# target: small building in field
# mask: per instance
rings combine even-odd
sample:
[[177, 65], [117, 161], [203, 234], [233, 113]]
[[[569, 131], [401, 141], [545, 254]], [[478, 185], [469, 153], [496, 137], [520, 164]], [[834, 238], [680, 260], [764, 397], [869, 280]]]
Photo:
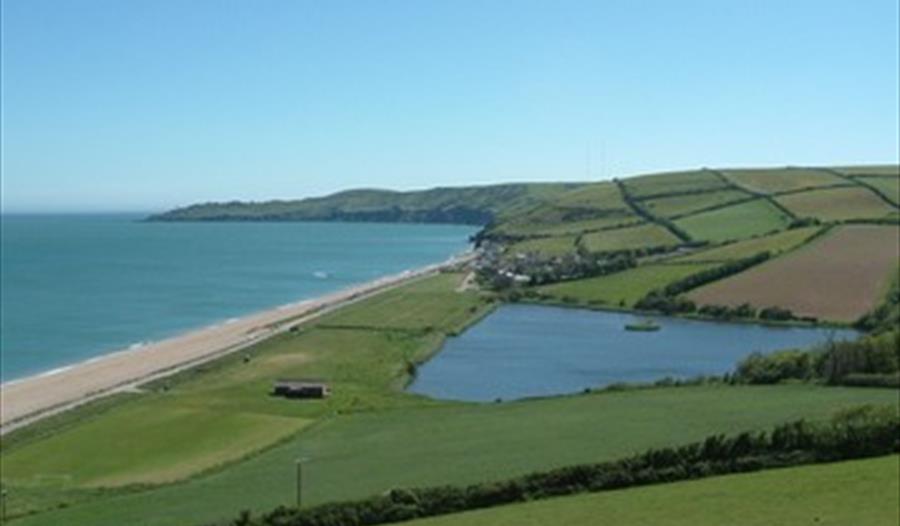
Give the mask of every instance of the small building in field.
[[313, 379], [282, 379], [275, 381], [273, 388], [272, 394], [276, 396], [281, 396], [287, 398], [325, 398], [331, 395], [330, 387], [324, 381]]

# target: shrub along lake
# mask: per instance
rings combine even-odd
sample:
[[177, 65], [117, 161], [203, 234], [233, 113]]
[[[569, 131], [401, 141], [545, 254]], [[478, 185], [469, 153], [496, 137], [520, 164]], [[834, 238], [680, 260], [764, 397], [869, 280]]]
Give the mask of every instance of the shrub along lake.
[[651, 382], [665, 377], [688, 378], [700, 375], [720, 375], [733, 370], [738, 361], [754, 351], [769, 352], [782, 349], [806, 347], [833, 339], [854, 339], [856, 331], [827, 328], [781, 327], [654, 317], [661, 330], [653, 332], [625, 331], [625, 325], [643, 320], [633, 314], [528, 305], [505, 305], [458, 337], [448, 339], [440, 353], [421, 367], [409, 391], [437, 398], [470, 401], [492, 401], [571, 393], [621, 382]]

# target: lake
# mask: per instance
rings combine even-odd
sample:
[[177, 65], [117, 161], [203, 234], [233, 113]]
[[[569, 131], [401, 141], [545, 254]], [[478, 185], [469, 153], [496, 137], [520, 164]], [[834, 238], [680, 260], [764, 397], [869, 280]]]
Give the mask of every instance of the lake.
[[651, 382], [665, 377], [688, 378], [700, 375], [719, 375], [733, 370], [738, 361], [754, 351], [769, 352], [780, 349], [804, 347], [832, 339], [853, 339], [856, 331], [819, 328], [784, 327], [701, 321], [661, 317], [653, 318], [662, 329], [655, 332], [624, 331], [624, 325], [642, 320], [633, 314], [529, 305], [505, 305], [458, 337], [448, 339], [440, 352], [420, 368], [408, 391], [437, 398], [468, 401], [493, 401], [571, 393], [621, 382]]
[[0, 379], [9, 380], [69, 364], [113, 351], [287, 303], [321, 295], [383, 276], [441, 261], [468, 248], [468, 236], [477, 231], [474, 227], [441, 225], [347, 223], [146, 223], [136, 214], [77, 215], [2, 215], [0, 275], [2, 286], [0, 309]]

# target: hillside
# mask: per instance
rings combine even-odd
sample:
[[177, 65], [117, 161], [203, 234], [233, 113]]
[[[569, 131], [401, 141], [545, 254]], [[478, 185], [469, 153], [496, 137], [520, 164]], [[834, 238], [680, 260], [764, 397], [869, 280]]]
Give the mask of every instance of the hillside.
[[[23, 526], [49, 524], [122, 525], [228, 524], [244, 509], [260, 514], [295, 502], [297, 459], [304, 458], [304, 506], [381, 495], [393, 488], [478, 484], [571, 465], [615, 460], [637, 451], [685, 444], [713, 434], [760, 430], [798, 419], [824, 423], [839, 410], [864, 405], [897, 405], [897, 323], [900, 298], [897, 167], [832, 168], [702, 170], [649, 175], [608, 182], [439, 189], [421, 192], [353, 191], [305, 201], [197, 205], [152, 218], [165, 221], [268, 220], [446, 220], [482, 223], [477, 262], [366, 298], [216, 361], [50, 418], [4, 436], [0, 448], [8, 518]], [[417, 395], [404, 389], [441, 345], [509, 301], [656, 312], [724, 320], [851, 324], [869, 333], [859, 345], [840, 341], [826, 349], [778, 354], [754, 370], [678, 384], [666, 377], [651, 385], [594, 389], [596, 373], [586, 369], [578, 394], [482, 404], [461, 403]], [[289, 401], [268, 395], [275, 378], [320, 378], [328, 381], [334, 393], [322, 401]], [[619, 497], [613, 494], [565, 498], [534, 505], [576, 523], [581, 510], [594, 510]], [[687, 482], [621, 492], [622, 496], [655, 494], [666, 507], [697, 485]], [[481, 522], [516, 521], [533, 508], [513, 506], [485, 511]], [[435, 524], [465, 523], [473, 514], [435, 519]], [[785, 516], [789, 503], [773, 506], [770, 517]], [[853, 496], [840, 495], [841, 509], [852, 509]], [[788, 470], [759, 475], [774, 481]], [[509, 368], [497, 380], [512, 376]]]
[[551, 200], [566, 192], [580, 187], [584, 183], [522, 183], [472, 187], [442, 188], [403, 192], [373, 189], [362, 189], [340, 192], [328, 196], [295, 200], [277, 200], [261, 202], [233, 202], [196, 204], [149, 217], [149, 221], [350, 221], [447, 223], [483, 225]]
[[833, 168], [713, 169], [655, 174], [588, 184], [487, 226], [477, 237], [482, 248], [479, 275], [484, 286], [530, 300], [593, 307], [612, 307], [697, 315], [718, 318], [854, 322], [881, 303], [897, 274], [900, 213], [900, 166], [863, 166]]

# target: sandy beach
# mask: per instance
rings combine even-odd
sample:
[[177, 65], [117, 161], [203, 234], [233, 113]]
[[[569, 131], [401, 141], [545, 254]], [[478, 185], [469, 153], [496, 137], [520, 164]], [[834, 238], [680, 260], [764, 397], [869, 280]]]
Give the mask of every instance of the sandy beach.
[[300, 323], [306, 322], [344, 305], [470, 260], [474, 254], [466, 253], [441, 263], [385, 277], [316, 298], [274, 308], [269, 310], [189, 332], [179, 336], [116, 352], [0, 385], [0, 435], [4, 433], [92, 400], [118, 392], [133, 390], [142, 384], [242, 349]]

